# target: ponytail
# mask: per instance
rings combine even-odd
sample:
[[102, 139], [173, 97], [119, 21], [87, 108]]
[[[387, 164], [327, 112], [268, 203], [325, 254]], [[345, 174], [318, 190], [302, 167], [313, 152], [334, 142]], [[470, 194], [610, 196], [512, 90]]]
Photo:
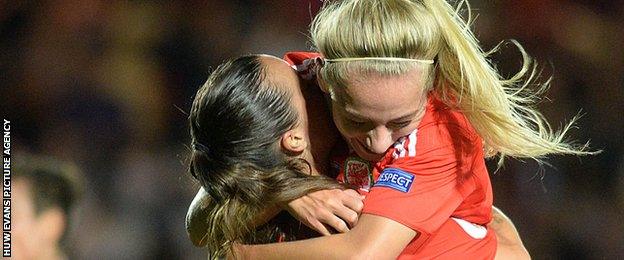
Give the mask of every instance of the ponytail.
[[[495, 52], [498, 46], [488, 53], [484, 53], [470, 29], [470, 7], [467, 1], [461, 1], [455, 10], [446, 1], [436, 0], [422, 0], [423, 3], [436, 19], [442, 35], [444, 44], [438, 56], [437, 70], [439, 74], [434, 88], [447, 103], [463, 111], [473, 126], [484, 140], [487, 155], [499, 155], [499, 168], [506, 156], [531, 158], [541, 162], [542, 157], [549, 154], [571, 154], [580, 155], [591, 154], [587, 150], [587, 144], [579, 146], [564, 141], [564, 136], [577, 120], [576, 116], [559, 131], [553, 131], [542, 115], [534, 107], [539, 95], [545, 92], [549, 83], [542, 84], [535, 90], [529, 88], [536, 75], [536, 67], [519, 43], [513, 41], [522, 55], [523, 61], [521, 70], [509, 79], [503, 79], [486, 58], [488, 54]], [[465, 21], [460, 17], [459, 12], [465, 3], [469, 18]]]
[[[222, 256], [231, 251], [233, 243], [237, 242], [244, 243], [252, 243], [256, 241], [269, 241], [271, 234], [267, 232], [276, 229], [269, 227], [262, 228], [264, 232], [255, 232], [262, 219], [258, 218], [264, 215], [271, 209], [279, 209], [291, 201], [312, 192], [325, 189], [345, 188], [344, 186], [325, 176], [313, 176], [304, 173], [304, 168], [308, 166], [303, 164], [301, 160], [293, 160], [273, 169], [265, 170], [251, 164], [239, 164], [230, 168], [226, 173], [204, 172], [208, 169], [190, 171], [203, 172], [197, 175], [209, 179], [199, 179], [210, 198], [206, 211], [207, 230], [204, 239], [211, 256], [217, 257]], [[191, 169], [196, 164], [191, 163]], [[286, 234], [290, 236], [295, 234]]]

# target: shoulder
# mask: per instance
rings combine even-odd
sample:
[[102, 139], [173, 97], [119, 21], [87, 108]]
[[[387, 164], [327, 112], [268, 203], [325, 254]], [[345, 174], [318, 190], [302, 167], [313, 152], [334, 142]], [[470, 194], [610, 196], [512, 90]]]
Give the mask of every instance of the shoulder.
[[446, 104], [445, 102], [438, 98], [434, 94], [430, 94], [427, 101], [426, 110], [425, 114], [418, 127], [419, 131], [420, 130], [430, 127], [434, 127], [437, 125], [449, 125], [453, 127], [462, 129], [466, 132], [474, 132], [474, 130], [463, 112]]
[[418, 128], [418, 139], [425, 145], [433, 145], [436, 143], [447, 145], [446, 144], [468, 143], [472, 143], [478, 141], [479, 137], [467, 118], [464, 113], [457, 109], [452, 108], [439, 99], [434, 96], [430, 96], [428, 100], [427, 108], [424, 116]]

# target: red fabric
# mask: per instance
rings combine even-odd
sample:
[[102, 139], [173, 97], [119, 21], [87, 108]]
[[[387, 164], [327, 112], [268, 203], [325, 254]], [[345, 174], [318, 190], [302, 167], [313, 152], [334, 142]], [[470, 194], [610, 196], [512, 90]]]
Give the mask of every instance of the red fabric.
[[[430, 96], [425, 114], [416, 131], [415, 138], [405, 138], [401, 143], [405, 156], [397, 156], [396, 150], [401, 148], [398, 144], [388, 150], [384, 159], [375, 165], [374, 178], [385, 168], [397, 168], [414, 175], [414, 181], [409, 191], [405, 193], [386, 187], [373, 187], [366, 199], [363, 212], [388, 217], [404, 224], [422, 233], [431, 234], [450, 216], [456, 217], [478, 224], [487, 224], [491, 219], [491, 209], [493, 197], [489, 178], [484, 159], [482, 141], [461, 113], [448, 108], [441, 102]], [[416, 142], [414, 156], [409, 156], [411, 149], [408, 142]]]
[[494, 259], [497, 246], [497, 240], [494, 231], [488, 228], [486, 237], [480, 239], [476, 239], [470, 236], [465, 230], [461, 228], [455, 220], [448, 218], [442, 225], [442, 226], [425, 241], [422, 242], [419, 249], [415, 252], [406, 252], [412, 243], [399, 255], [398, 259], [432, 259], [441, 260], [472, 259]]
[[322, 56], [318, 53], [310, 52], [289, 52], [285, 54], [283, 59], [291, 65], [299, 65], [304, 63], [304, 60], [317, 58]]
[[[430, 96], [425, 114], [413, 138], [407, 137], [390, 149], [383, 160], [375, 165], [373, 175], [375, 180], [385, 168], [400, 169], [414, 176], [413, 182], [408, 192], [402, 192], [393, 188], [373, 186], [365, 199], [363, 213], [378, 215], [394, 220], [419, 232], [420, 236], [406, 247], [404, 254], [417, 253], [421, 245], [437, 232], [451, 216], [474, 223], [484, 225], [490, 222], [493, 197], [489, 178], [484, 159], [482, 141], [463, 115], [446, 107], [442, 102]], [[493, 251], [491, 247], [483, 247], [484, 258], [495, 250], [495, 242]], [[421, 250], [430, 251], [436, 249], [423, 246]], [[496, 240], [492, 234], [483, 239]], [[411, 147], [409, 142], [416, 142]]]

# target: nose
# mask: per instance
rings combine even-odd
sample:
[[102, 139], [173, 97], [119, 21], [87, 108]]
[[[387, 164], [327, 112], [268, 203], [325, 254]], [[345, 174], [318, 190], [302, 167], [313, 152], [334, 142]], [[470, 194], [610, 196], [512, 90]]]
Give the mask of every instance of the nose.
[[369, 132], [366, 140], [366, 144], [368, 148], [372, 152], [379, 154], [384, 153], [393, 143], [392, 135], [391, 131], [384, 126], [378, 126]]

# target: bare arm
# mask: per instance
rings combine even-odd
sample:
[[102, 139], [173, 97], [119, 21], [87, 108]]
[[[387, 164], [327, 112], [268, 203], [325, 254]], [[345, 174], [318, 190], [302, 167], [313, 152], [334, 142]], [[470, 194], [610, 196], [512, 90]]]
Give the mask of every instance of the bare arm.
[[[499, 209], [493, 207], [493, 220], [489, 225], [497, 235], [498, 247], [496, 255], [496, 259], [531, 259], [521, 240], [516, 229], [510, 219], [503, 214]], [[207, 226], [206, 222], [207, 214], [206, 208], [209, 202], [209, 198], [204, 190], [200, 189], [190, 206], [186, 218], [186, 223], [187, 231], [191, 240], [195, 246], [201, 247], [205, 246], [205, 238]], [[333, 236], [329, 244], [340, 243], [340, 239], [347, 239], [347, 241], [353, 241], [354, 232], [360, 232], [363, 230], [354, 228], [352, 232], [347, 233], [349, 236]], [[250, 248], [245, 245], [245, 250], [240, 252], [252, 254], [257, 257], [262, 255], [262, 251], [256, 252], [253, 250], [268, 250], [274, 253], [279, 253], [282, 251], [272, 251], [272, 247], [264, 248]], [[293, 245], [289, 243], [287, 248], [281, 248], [287, 250], [291, 249], [298, 250], [299, 246], [298, 244]], [[353, 254], [355, 247], [351, 245], [347, 245], [347, 254]], [[271, 216], [267, 215], [260, 217], [269, 220]], [[394, 234], [390, 229], [390, 233], [383, 234]], [[321, 204], [316, 206], [322, 208]], [[275, 255], [268, 254], [267, 257]], [[372, 218], [380, 218], [378, 217], [372, 216]], [[316, 253], [315, 256], [321, 256]], [[411, 228], [409, 231], [414, 232]], [[321, 192], [320, 196], [324, 196]], [[330, 209], [325, 209], [329, 212]], [[401, 226], [400, 224], [393, 222]], [[391, 222], [393, 221], [386, 219]]]
[[[190, 239], [195, 246], [200, 247], [206, 246], [206, 240], [208, 225], [207, 221], [209, 212], [208, 207], [210, 203], [210, 198], [204, 189], [200, 188], [197, 193], [188, 209], [185, 221], [185, 225]], [[255, 226], [259, 226], [267, 222], [278, 214], [282, 210], [277, 207], [267, 207], [265, 211], [255, 219]]]
[[[267, 259], [321, 259], [325, 258], [338, 259], [346, 258], [367, 259], [395, 259], [407, 245], [418, 233], [403, 225], [387, 218], [367, 214], [363, 214], [360, 219], [360, 223], [349, 232], [341, 234], [294, 242], [260, 245], [235, 245], [235, 255], [229, 258], [244, 259], [254, 258]], [[498, 246], [495, 259], [531, 259], [522, 243], [516, 229], [511, 222], [499, 209], [493, 208], [494, 217], [490, 226], [497, 234]], [[332, 250], [318, 250], [320, 248]]]
[[[311, 193], [290, 202], [285, 207], [293, 216], [309, 227], [324, 235], [331, 235], [326, 225], [340, 232], [346, 232], [357, 223], [359, 214], [363, 206], [362, 202], [363, 198], [356, 192], [352, 190], [344, 190], [335, 189], [331, 190], [323, 190]], [[200, 188], [188, 209], [185, 222], [188, 235], [193, 244], [198, 247], [204, 247], [206, 244], [205, 238], [208, 225], [206, 221], [208, 217], [208, 207], [210, 202], [210, 198], [203, 188]], [[259, 215], [255, 225], [261, 225], [269, 220], [283, 209], [278, 208], [267, 208], [263, 215]]]
[[497, 236], [497, 250], [495, 259], [532, 259], [524, 246], [516, 228], [511, 221], [501, 210], [493, 206], [493, 217], [492, 221], [488, 226], [493, 229]]
[[358, 225], [346, 233], [299, 241], [261, 245], [238, 245], [234, 247], [234, 255], [229, 258], [244, 259], [324, 259], [322, 258], [341, 259], [353, 258], [362, 259], [395, 259], [417, 234], [417, 232], [397, 222], [386, 218], [368, 214], [363, 214], [360, 218]]

